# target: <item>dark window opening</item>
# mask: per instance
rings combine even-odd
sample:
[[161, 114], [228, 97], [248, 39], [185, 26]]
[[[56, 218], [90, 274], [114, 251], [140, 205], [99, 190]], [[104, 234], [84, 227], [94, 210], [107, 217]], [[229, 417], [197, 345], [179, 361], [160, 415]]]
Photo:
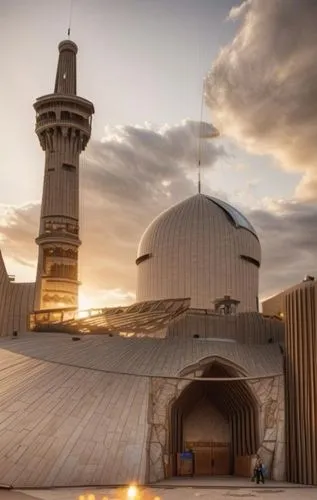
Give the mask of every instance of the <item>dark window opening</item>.
[[138, 265], [142, 262], [146, 260], [147, 260], [152, 257], [152, 254], [150, 253], [146, 253], [148, 254], [145, 254], [141, 256], [136, 259], [136, 265]]
[[55, 171], [55, 168], [53, 167], [49, 168], [48, 167], [48, 172], [52, 172]]
[[241, 259], [246, 261], [254, 265], [259, 268], [260, 268], [260, 262], [253, 258], [245, 255], [240, 255], [240, 257]]
[[75, 172], [76, 171], [76, 167], [74, 165], [63, 163], [62, 168], [67, 171], [71, 172]]
[[71, 118], [71, 114], [67, 111], [61, 111], [61, 120], [69, 120]]

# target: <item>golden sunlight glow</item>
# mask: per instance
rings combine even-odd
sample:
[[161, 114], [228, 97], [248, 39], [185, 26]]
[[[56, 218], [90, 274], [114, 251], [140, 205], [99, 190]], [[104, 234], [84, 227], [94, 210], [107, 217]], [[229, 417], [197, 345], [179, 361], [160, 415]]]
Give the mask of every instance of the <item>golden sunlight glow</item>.
[[89, 316], [89, 312], [87, 311], [80, 311], [77, 313], [77, 317], [80, 319], [81, 319], [85, 318]]
[[136, 486], [134, 485], [130, 485], [127, 492], [127, 497], [130, 499], [136, 499], [138, 494], [138, 490]]
[[79, 301], [78, 307], [79, 305], [79, 310], [84, 311], [86, 310], [94, 307], [94, 299], [80, 292], [79, 294], [79, 298], [78, 303]]
[[141, 499], [148, 500], [152, 499], [153, 500], [161, 500], [161, 497], [157, 496], [158, 495], [152, 496], [152, 495], [150, 490], [140, 490], [138, 486], [132, 483], [130, 486], [117, 489], [115, 493], [113, 492], [115, 496], [110, 496], [110, 497], [106, 495], [102, 496], [95, 496], [94, 494], [90, 493], [83, 494], [78, 497], [77, 496], [77, 500], [136, 500]]

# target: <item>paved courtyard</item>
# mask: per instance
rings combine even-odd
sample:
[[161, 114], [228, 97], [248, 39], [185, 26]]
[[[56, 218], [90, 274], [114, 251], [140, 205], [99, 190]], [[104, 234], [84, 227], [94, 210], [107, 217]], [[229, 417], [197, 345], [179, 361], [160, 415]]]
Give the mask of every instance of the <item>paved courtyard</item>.
[[85, 489], [81, 488], [71, 489], [39, 490], [29, 490], [21, 491], [14, 490], [8, 491], [4, 490], [0, 490], [0, 500], [190, 500], [194, 499], [201, 500], [237, 500], [241, 498], [256, 500], [316, 500], [317, 496], [317, 488], [301, 487], [295, 487], [287, 485], [274, 487], [270, 485], [257, 487], [252, 485], [250, 486], [241, 488], [233, 486], [197, 487], [183, 486], [185, 487], [173, 487], [141, 488], [138, 492], [138, 496], [133, 496], [133, 492], [127, 490], [127, 488], [107, 489]]

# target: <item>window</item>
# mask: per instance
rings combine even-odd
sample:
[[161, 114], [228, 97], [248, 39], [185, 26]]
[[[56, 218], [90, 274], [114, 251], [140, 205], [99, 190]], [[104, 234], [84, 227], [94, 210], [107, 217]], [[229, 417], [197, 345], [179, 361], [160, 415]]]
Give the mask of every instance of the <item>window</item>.
[[260, 262], [253, 258], [245, 255], [240, 255], [240, 257], [241, 259], [250, 263], [254, 265], [259, 268], [260, 268]]
[[136, 265], [138, 265], [142, 262], [146, 260], [147, 260], [152, 257], [152, 254], [148, 253], [146, 254], [145, 254], [141, 256], [136, 259]]
[[74, 172], [76, 171], [76, 167], [74, 165], [63, 163], [62, 168], [67, 171], [70, 172]]

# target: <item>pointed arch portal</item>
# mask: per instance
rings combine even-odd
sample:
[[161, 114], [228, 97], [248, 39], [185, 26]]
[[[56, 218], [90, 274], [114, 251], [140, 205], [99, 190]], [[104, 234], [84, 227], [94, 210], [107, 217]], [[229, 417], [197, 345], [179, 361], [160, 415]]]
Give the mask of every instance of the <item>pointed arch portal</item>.
[[[172, 475], [182, 475], [179, 459], [182, 453], [192, 450], [193, 454], [193, 475], [229, 475], [233, 474], [249, 476], [251, 467], [251, 456], [257, 453], [259, 441], [259, 414], [258, 403], [246, 381], [242, 380], [230, 381], [203, 381], [191, 382], [171, 405], [170, 410], [169, 443], [170, 455], [172, 459]], [[205, 369], [202, 376], [208, 378], [229, 378], [242, 376], [235, 366], [216, 360]]]

